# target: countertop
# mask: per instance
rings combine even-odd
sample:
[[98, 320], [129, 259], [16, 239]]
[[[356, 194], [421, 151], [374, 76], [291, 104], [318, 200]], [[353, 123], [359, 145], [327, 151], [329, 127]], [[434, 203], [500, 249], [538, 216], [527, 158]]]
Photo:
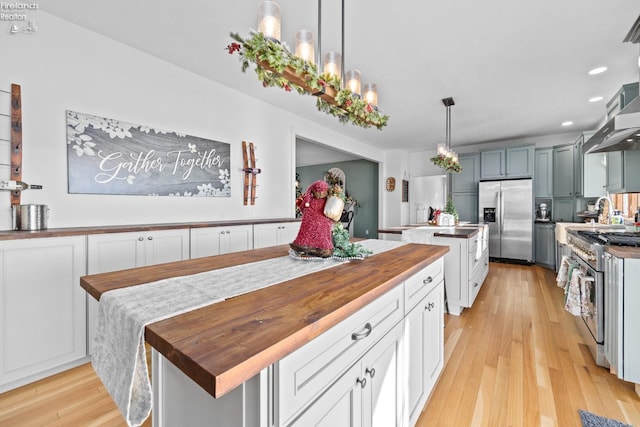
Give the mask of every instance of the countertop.
[[269, 223], [288, 222], [301, 221], [301, 218], [277, 218], [275, 219], [260, 219], [201, 222], [170, 223], [152, 224], [124, 225], [114, 225], [58, 228], [52, 228], [43, 230], [31, 231], [16, 231], [12, 230], [0, 231], [0, 240], [11, 240], [37, 238], [45, 238], [71, 236], [95, 234], [117, 233], [124, 232], [141, 232], [187, 228], [199, 228], [223, 226], [243, 225]]
[[414, 224], [403, 226], [387, 227], [378, 229], [378, 233], [401, 234], [406, 230], [425, 230], [426, 232], [433, 233], [434, 236], [444, 237], [465, 238], [470, 238], [476, 235], [484, 225], [478, 224], [463, 224], [455, 226], [437, 226], [426, 223], [419, 224]]
[[[360, 261], [354, 261], [284, 282], [148, 325], [145, 330], [146, 341], [215, 398], [220, 397], [338, 323], [444, 255], [450, 249], [445, 246], [406, 244], [397, 248], [377, 254]], [[181, 276], [288, 255], [288, 245], [266, 248], [82, 277], [80, 285], [97, 299], [106, 291], [172, 277]]]
[[640, 247], [619, 246], [613, 245], [608, 245], [605, 247], [605, 251], [610, 253], [615, 256], [619, 258], [627, 258], [640, 259]]

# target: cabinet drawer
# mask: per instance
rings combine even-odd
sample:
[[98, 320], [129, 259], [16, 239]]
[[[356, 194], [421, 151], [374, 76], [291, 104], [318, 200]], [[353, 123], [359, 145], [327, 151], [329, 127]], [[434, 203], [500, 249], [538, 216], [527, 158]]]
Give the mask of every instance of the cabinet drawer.
[[294, 352], [277, 362], [276, 371], [279, 417], [281, 426], [288, 421], [341, 376], [345, 372], [370, 348], [404, 317], [404, 297], [403, 286], [397, 286], [379, 298]]
[[484, 263], [479, 260], [470, 277], [468, 285], [469, 287], [469, 299], [468, 306], [471, 307], [483, 283], [484, 277]]
[[443, 279], [444, 273], [444, 258], [441, 258], [436, 261], [411, 277], [405, 281], [404, 290], [405, 312], [407, 313], [420, 301]]

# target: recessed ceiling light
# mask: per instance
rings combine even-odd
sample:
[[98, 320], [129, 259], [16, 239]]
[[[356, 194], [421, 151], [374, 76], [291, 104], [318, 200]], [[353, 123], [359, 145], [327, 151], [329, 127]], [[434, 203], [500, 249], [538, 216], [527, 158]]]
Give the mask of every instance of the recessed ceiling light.
[[596, 75], [602, 73], [607, 70], [607, 67], [601, 66], [603, 67], [598, 67], [593, 69], [588, 72], [589, 75]]
[[565, 126], [569, 126], [573, 125], [573, 122], [571, 121], [564, 121], [566, 122], [562, 122], [561, 125], [567, 127]]
[[588, 102], [592, 103], [601, 101], [604, 98], [601, 96], [596, 96], [589, 99]]

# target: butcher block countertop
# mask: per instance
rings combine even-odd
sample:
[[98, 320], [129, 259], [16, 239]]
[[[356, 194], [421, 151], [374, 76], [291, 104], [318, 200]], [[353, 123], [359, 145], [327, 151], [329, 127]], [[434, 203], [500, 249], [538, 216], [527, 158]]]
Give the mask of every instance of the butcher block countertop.
[[[172, 363], [214, 397], [220, 397], [362, 308], [448, 252], [449, 247], [418, 244], [406, 244], [361, 260], [347, 263], [261, 289], [148, 325], [145, 331], [145, 340]], [[247, 251], [81, 277], [81, 286], [97, 299], [106, 291], [173, 277], [186, 275], [288, 255], [288, 245], [284, 245]]]
[[619, 258], [627, 258], [640, 259], [640, 248], [638, 247], [622, 246], [610, 245], [605, 246], [605, 251], [610, 253], [615, 256]]
[[261, 219], [195, 222], [177, 223], [144, 224], [132, 225], [113, 225], [58, 228], [51, 228], [43, 230], [27, 231], [22, 230], [20, 231], [8, 230], [0, 231], [0, 240], [8, 240], [73, 236], [84, 235], [129, 232], [143, 232], [176, 229], [213, 227], [224, 226], [245, 225], [269, 223], [290, 222], [300, 221], [300, 218], [278, 218], [276, 219]]

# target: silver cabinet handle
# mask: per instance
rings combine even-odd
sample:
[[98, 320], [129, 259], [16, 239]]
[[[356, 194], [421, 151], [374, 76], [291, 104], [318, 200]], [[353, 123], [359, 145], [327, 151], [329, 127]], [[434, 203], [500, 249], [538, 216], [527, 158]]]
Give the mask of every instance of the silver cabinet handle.
[[139, 241], [143, 241], [145, 239], [143, 237], [139, 237], [138, 239]]
[[221, 231], [220, 234], [225, 234], [225, 231]]
[[229, 232], [227, 229], [226, 234], [230, 234], [230, 230]]
[[423, 280], [423, 284], [427, 284], [432, 282], [433, 280], [432, 276], [428, 276], [427, 278]]
[[363, 379], [358, 378], [357, 381], [358, 385], [359, 383], [362, 389], [363, 387], [363, 390], [366, 386], [366, 378], [361, 378]]
[[479, 285], [476, 281], [474, 284], [474, 287], [478, 287]]
[[154, 237], [150, 236], [149, 235], [148, 240], [152, 241], [150, 240], [153, 240], [153, 238]]
[[368, 321], [361, 332], [356, 332], [352, 333], [352, 340], [356, 341], [359, 340], [363, 339], [369, 336], [372, 331], [372, 326]]
[[436, 305], [432, 302], [429, 302], [425, 307], [426, 310], [431, 311], [435, 306]]

